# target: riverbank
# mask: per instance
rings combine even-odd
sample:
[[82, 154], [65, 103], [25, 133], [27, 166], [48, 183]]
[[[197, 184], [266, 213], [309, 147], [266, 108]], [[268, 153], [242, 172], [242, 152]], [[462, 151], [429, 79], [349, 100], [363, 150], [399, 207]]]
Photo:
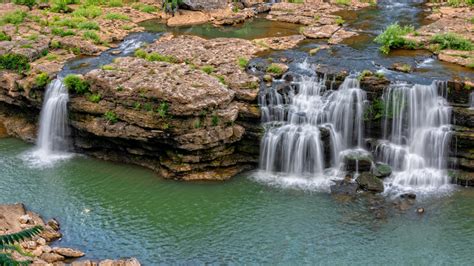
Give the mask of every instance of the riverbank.
[[48, 265], [66, 262], [78, 266], [86, 265], [139, 266], [140, 264], [135, 258], [120, 260], [105, 260], [96, 262], [88, 260], [76, 260], [86, 254], [78, 250], [70, 248], [54, 246], [54, 247], [49, 246], [63, 237], [60, 231], [60, 225], [55, 219], [51, 219], [46, 222], [37, 214], [31, 211], [27, 211], [23, 204], [18, 203], [16, 204], [0, 204], [0, 235], [7, 235], [16, 233], [39, 226], [42, 228], [39, 234], [20, 242], [15, 245], [13, 250], [7, 250], [6, 253], [10, 255], [13, 260], [17, 262], [30, 262], [34, 265]]

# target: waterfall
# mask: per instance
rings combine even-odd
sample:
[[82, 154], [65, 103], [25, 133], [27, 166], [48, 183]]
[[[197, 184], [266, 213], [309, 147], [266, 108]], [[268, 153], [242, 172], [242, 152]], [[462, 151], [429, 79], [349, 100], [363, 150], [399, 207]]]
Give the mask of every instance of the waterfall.
[[49, 165], [58, 160], [68, 158], [72, 155], [67, 153], [70, 149], [67, 104], [69, 99], [67, 89], [60, 78], [54, 80], [47, 86], [40, 117], [39, 129], [36, 150], [26, 154], [25, 159], [35, 166], [42, 166]]
[[383, 127], [385, 140], [377, 146], [376, 151], [378, 159], [392, 166], [395, 171], [391, 184], [397, 188], [406, 189], [437, 189], [451, 182], [446, 172], [450, 138], [451, 108], [444, 97], [447, 91], [446, 83], [434, 82], [430, 85], [423, 85], [393, 84], [385, 90], [383, 97], [385, 105], [385, 117]]
[[[359, 81], [355, 75], [348, 76], [336, 91], [326, 88], [326, 78], [315, 75], [302, 76], [288, 84], [283, 81], [275, 81], [273, 85], [260, 94], [259, 100], [262, 112], [262, 119], [266, 131], [261, 143], [260, 166], [260, 178], [265, 180], [275, 182], [303, 185], [323, 186], [327, 189], [330, 184], [331, 177], [338, 174], [341, 160], [340, 155], [349, 153], [353, 150], [360, 150], [363, 146], [363, 117], [366, 101], [366, 93], [360, 89]], [[301, 63], [299, 68], [308, 68], [307, 64]]]

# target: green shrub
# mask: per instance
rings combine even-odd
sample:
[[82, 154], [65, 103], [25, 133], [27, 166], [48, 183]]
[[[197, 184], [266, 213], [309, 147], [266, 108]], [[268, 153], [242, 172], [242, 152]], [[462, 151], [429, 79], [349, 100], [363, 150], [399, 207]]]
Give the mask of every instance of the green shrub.
[[362, 80], [366, 77], [374, 75], [372, 74], [374, 73], [369, 70], [364, 70], [359, 74], [358, 79], [358, 80]]
[[63, 37], [67, 36], [71, 36], [75, 35], [75, 32], [69, 29], [66, 30], [62, 28], [58, 27], [54, 27], [51, 29], [51, 33], [54, 35], [60, 36]]
[[85, 21], [78, 24], [77, 23], [77, 27], [80, 29], [87, 30], [98, 30], [100, 29], [99, 24], [93, 21]]
[[105, 111], [104, 117], [106, 120], [112, 124], [114, 124], [118, 122], [118, 117], [116, 113], [112, 111], [107, 111], [106, 113]]
[[384, 53], [388, 54], [392, 48], [402, 48], [404, 47], [413, 48], [417, 45], [412, 42], [405, 39], [404, 36], [409, 33], [414, 32], [414, 26], [400, 26], [397, 22], [388, 26], [383, 33], [376, 37], [374, 41], [382, 45], [379, 49]]
[[10, 12], [3, 15], [3, 18], [1, 18], [1, 22], [7, 24], [12, 24], [17, 25], [22, 23], [27, 16], [27, 13], [23, 11], [19, 10], [15, 10], [17, 11]]
[[345, 22], [344, 18], [343, 20], [342, 17], [339, 16], [335, 19], [335, 23], [340, 26], [342, 26]]
[[98, 103], [101, 99], [101, 95], [99, 94], [92, 94], [88, 96], [88, 100], [94, 103]]
[[105, 18], [107, 19], [114, 20], [127, 20], [127, 21], [131, 19], [126, 15], [119, 13], [112, 13], [114, 12], [106, 14]]
[[219, 117], [217, 115], [213, 115], [211, 121], [213, 126], [217, 126], [219, 123]]
[[73, 10], [69, 7], [68, 6], [69, 1], [67, 0], [53, 0], [51, 6], [50, 10], [53, 12], [58, 13], [68, 13], [72, 11]]
[[238, 59], [238, 66], [239, 64], [240, 68], [245, 69], [247, 66], [249, 62], [246, 58], [240, 57]]
[[137, 57], [141, 58], [146, 59], [147, 55], [147, 52], [142, 49], [137, 49], [136, 51], [135, 49], [134, 55]]
[[27, 39], [32, 41], [36, 41], [38, 39], [38, 35], [36, 34], [32, 34], [28, 36], [27, 35]]
[[60, 49], [62, 47], [61, 43], [57, 40], [52, 40], [50, 43], [49, 47], [52, 49]]
[[95, 44], [99, 44], [102, 43], [100, 38], [98, 34], [94, 31], [90, 30], [83, 32], [83, 38], [87, 40], [92, 40]]
[[0, 31], [0, 41], [11, 41], [11, 37], [7, 35], [7, 34], [2, 31]]
[[158, 9], [154, 6], [144, 4], [140, 3], [137, 3], [132, 6], [133, 8], [142, 12], [151, 13], [158, 11], [156, 10]]
[[44, 87], [49, 83], [50, 79], [48, 74], [43, 72], [37, 75], [36, 74], [35, 81], [35, 86], [39, 88], [43, 88]]
[[121, 0], [110, 0], [108, 4], [109, 7], [122, 7], [123, 5], [123, 1]]
[[103, 5], [107, 3], [107, 0], [85, 0], [84, 2], [83, 0], [83, 5], [86, 6], [96, 6]]
[[167, 114], [169, 108], [168, 103], [164, 102], [162, 102], [159, 106], [156, 111], [161, 118], [165, 118]]
[[78, 94], [83, 94], [89, 91], [89, 87], [90, 87], [89, 83], [78, 76], [73, 74], [68, 74], [64, 79], [64, 83], [66, 87], [69, 91], [72, 91]]
[[153, 107], [151, 103], [146, 103], [144, 104], [143, 105], [143, 109], [147, 111], [148, 112], [149, 112], [153, 111]]
[[283, 69], [279, 66], [275, 64], [270, 64], [267, 68], [266, 70], [268, 73], [272, 73], [278, 75], [284, 74], [283, 73]]
[[434, 36], [431, 40], [432, 43], [435, 43], [440, 45], [440, 49], [449, 49], [458, 50], [469, 51], [474, 50], [474, 44], [470, 41], [462, 37], [452, 33], [448, 33], [444, 34], [438, 34]]
[[53, 61], [57, 59], [58, 57], [58, 56], [54, 54], [50, 54], [46, 56], [46, 60], [51, 61]]
[[30, 68], [29, 61], [27, 57], [23, 55], [15, 54], [2, 54], [4, 55], [0, 55], [0, 69], [15, 70], [19, 72], [21, 72], [28, 71]]
[[147, 54], [146, 59], [146, 60], [151, 62], [156, 61], [166, 62], [171, 63], [177, 63], [178, 61], [177, 59], [171, 56], [167, 56], [154, 52]]
[[215, 70], [213, 66], [208, 65], [204, 66], [200, 69], [207, 74], [210, 74], [214, 72]]
[[85, 17], [90, 19], [95, 18], [101, 15], [102, 13], [102, 9], [96, 6], [82, 6], [73, 12], [72, 15], [78, 17]]
[[35, 0], [13, 0], [13, 4], [14, 3], [18, 5], [22, 5], [26, 6], [31, 10], [33, 9], [31, 8], [37, 4], [37, 1]]
[[474, 5], [474, 0], [449, 0], [447, 1], [448, 5], [456, 7], [463, 6], [463, 5], [470, 6]]

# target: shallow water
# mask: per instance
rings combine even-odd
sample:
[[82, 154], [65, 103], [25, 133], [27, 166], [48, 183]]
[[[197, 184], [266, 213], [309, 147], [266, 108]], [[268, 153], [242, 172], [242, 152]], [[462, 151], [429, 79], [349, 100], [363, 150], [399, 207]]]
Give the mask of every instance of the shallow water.
[[[209, 263], [353, 264], [473, 264], [472, 247], [474, 243], [474, 190], [460, 187], [455, 191], [440, 197], [426, 197], [418, 201], [407, 211], [397, 211], [388, 197], [383, 203], [363, 195], [353, 202], [335, 198], [326, 193], [303, 190], [285, 189], [260, 183], [251, 178], [256, 173], [248, 173], [224, 183], [187, 183], [163, 180], [146, 170], [132, 166], [105, 162], [78, 155], [72, 159], [58, 163], [53, 167], [41, 169], [31, 167], [21, 159], [22, 154], [33, 147], [15, 139], [0, 139], [0, 203], [23, 202], [31, 209], [40, 213], [47, 218], [57, 217], [61, 224], [64, 238], [56, 244], [83, 249], [89, 258], [114, 258], [134, 255], [146, 265], [188, 263], [196, 264]], [[383, 204], [383, 219], [377, 219], [372, 207]], [[425, 207], [425, 215], [419, 215], [414, 212], [415, 207]]]

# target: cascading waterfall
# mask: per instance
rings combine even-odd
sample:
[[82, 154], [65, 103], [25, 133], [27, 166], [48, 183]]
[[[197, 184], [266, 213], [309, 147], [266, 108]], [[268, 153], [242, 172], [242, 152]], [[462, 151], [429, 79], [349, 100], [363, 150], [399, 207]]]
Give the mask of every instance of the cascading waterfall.
[[397, 188], [406, 189], [436, 189], [451, 183], [445, 170], [447, 166], [447, 158], [451, 133], [450, 129], [451, 115], [451, 108], [444, 97], [447, 91], [446, 83], [434, 82], [430, 85], [424, 85], [392, 84], [384, 93], [385, 112], [384, 129], [384, 141], [375, 149], [379, 160], [391, 165], [395, 172], [391, 184]]
[[[355, 148], [360, 150], [363, 146], [363, 117], [366, 101], [366, 94], [360, 87], [359, 80], [354, 76], [347, 77], [337, 91], [326, 88], [326, 78], [319, 78], [315, 75], [312, 76], [301, 76], [297, 81], [293, 81], [290, 86], [281, 86], [283, 81], [277, 82], [265, 92], [260, 94], [260, 103], [262, 111], [262, 118], [266, 131], [261, 144], [260, 167], [267, 182], [269, 176], [277, 176], [277, 180], [271, 181], [302, 185], [315, 185], [315, 180], [323, 181], [316, 183], [327, 189], [330, 184], [330, 176], [338, 175], [341, 161], [341, 154]], [[299, 67], [308, 68], [304, 63]], [[326, 158], [325, 154], [331, 154], [330, 158]], [[321, 138], [326, 138], [324, 142]]]
[[37, 143], [37, 147], [33, 152], [26, 154], [26, 159], [36, 166], [42, 166], [50, 164], [58, 160], [70, 157], [70, 154], [66, 153], [70, 150], [68, 115], [67, 108], [68, 98], [68, 91], [60, 78], [59, 78], [52, 81], [47, 87], [41, 112], [40, 117], [39, 129]]

